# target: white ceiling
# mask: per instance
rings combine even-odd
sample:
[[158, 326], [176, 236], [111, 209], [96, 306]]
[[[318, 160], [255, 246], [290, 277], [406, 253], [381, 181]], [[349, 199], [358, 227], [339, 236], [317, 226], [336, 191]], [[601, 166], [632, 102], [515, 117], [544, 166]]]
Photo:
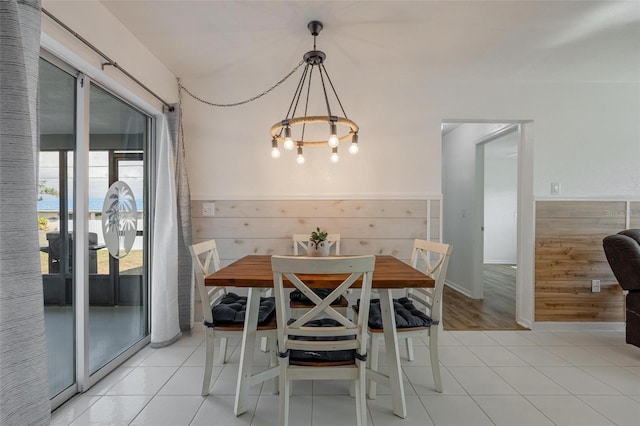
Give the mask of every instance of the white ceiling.
[[[265, 88], [274, 83], [273, 76], [286, 74], [314, 44], [306, 27], [308, 22], [315, 19], [324, 22], [324, 29], [318, 38], [318, 49], [327, 52], [327, 67], [332, 76], [341, 72], [343, 67], [354, 72], [402, 72], [408, 78], [616, 81], [638, 81], [640, 77], [640, 1], [558, 1], [554, 0], [518, 1], [287, 1], [167, 1], [163, 0], [133, 1], [101, 0], [103, 4], [158, 58], [177, 76], [186, 79], [216, 77], [241, 72], [264, 81]], [[274, 70], [264, 74], [265, 67]]]

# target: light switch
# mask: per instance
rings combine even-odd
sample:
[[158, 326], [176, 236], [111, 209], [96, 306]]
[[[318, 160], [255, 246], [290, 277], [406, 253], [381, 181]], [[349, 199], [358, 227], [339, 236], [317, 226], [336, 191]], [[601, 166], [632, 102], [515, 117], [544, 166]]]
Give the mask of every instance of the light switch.
[[560, 195], [561, 187], [560, 183], [558, 182], [552, 182], [551, 185], [551, 195]]
[[203, 202], [202, 205], [202, 215], [205, 217], [210, 217], [215, 216], [215, 203], [213, 202]]

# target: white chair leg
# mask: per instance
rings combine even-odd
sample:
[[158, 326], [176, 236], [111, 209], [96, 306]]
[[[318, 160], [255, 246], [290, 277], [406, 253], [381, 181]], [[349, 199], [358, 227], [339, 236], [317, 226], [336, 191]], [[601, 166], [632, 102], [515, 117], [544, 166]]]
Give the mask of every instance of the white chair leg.
[[[371, 349], [369, 353], [369, 368], [373, 371], [378, 371], [379, 355], [379, 347], [380, 339], [377, 333], [372, 333], [370, 341], [371, 341]], [[376, 397], [377, 384], [375, 380], [369, 380], [368, 385], [368, 395], [369, 399], [375, 399]]]
[[211, 379], [212, 370], [214, 353], [214, 347], [213, 330], [207, 328], [205, 339], [206, 350], [205, 369], [203, 378], [203, 382], [201, 394], [202, 396], [206, 396], [209, 394], [209, 390]]
[[438, 330], [437, 326], [430, 328], [429, 342], [430, 356], [435, 388], [437, 392], [442, 393], [443, 389], [442, 388], [441, 376], [440, 372], [438, 354]]
[[412, 341], [414, 340], [411, 338], [406, 338], [405, 341], [407, 353], [408, 360], [410, 361], [414, 361], [414, 354]]
[[[273, 351], [270, 351], [270, 367], [276, 367], [278, 364], [277, 356], [276, 355], [275, 350], [271, 350]], [[273, 380], [273, 392], [274, 394], [278, 394], [280, 389], [279, 384], [279, 377], [275, 377], [271, 380]], [[266, 336], [264, 339], [268, 339]]]
[[289, 414], [289, 400], [291, 383], [288, 379], [287, 371], [288, 363], [288, 359], [284, 358], [280, 360], [280, 371], [279, 382], [280, 386], [279, 407], [279, 412], [280, 426], [288, 426]]
[[357, 420], [357, 426], [366, 426], [367, 424], [366, 388], [366, 381], [365, 366], [363, 361], [356, 361], [357, 365], [363, 364], [358, 370], [358, 376], [354, 383], [356, 396]]
[[221, 364], [225, 364], [227, 361], [227, 344], [228, 340], [225, 336], [224, 338], [220, 338], [220, 347], [218, 357], [218, 363]]

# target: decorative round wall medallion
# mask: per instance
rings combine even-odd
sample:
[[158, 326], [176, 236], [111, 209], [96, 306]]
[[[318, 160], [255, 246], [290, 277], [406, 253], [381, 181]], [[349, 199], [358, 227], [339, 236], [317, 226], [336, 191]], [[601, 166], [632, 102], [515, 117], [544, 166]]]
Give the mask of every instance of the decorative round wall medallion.
[[102, 210], [102, 227], [104, 239], [108, 250], [111, 256], [118, 259], [124, 258], [130, 251], [135, 241], [137, 230], [137, 209], [136, 202], [132, 189], [124, 182], [120, 181], [116, 181], [110, 187], [105, 197]]

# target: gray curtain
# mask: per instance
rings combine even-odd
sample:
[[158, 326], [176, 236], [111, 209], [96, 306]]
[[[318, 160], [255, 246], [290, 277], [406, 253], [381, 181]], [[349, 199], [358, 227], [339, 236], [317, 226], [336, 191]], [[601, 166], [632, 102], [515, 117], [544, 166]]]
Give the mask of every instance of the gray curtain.
[[40, 264], [37, 224], [36, 156], [38, 143], [37, 106], [38, 62], [41, 18], [40, 1], [0, 0], [0, 236], [0, 425], [35, 425], [48, 424], [50, 420], [50, 405], [48, 391], [46, 342], [45, 337], [42, 280]]
[[181, 331], [189, 331], [192, 327], [192, 306], [193, 302], [192, 283], [192, 263], [189, 248], [192, 243], [191, 202], [189, 185], [185, 162], [184, 143], [181, 122], [181, 113], [179, 105], [175, 103], [174, 110], [166, 113], [175, 161], [175, 176], [177, 207], [178, 241], [178, 287], [179, 321]]

